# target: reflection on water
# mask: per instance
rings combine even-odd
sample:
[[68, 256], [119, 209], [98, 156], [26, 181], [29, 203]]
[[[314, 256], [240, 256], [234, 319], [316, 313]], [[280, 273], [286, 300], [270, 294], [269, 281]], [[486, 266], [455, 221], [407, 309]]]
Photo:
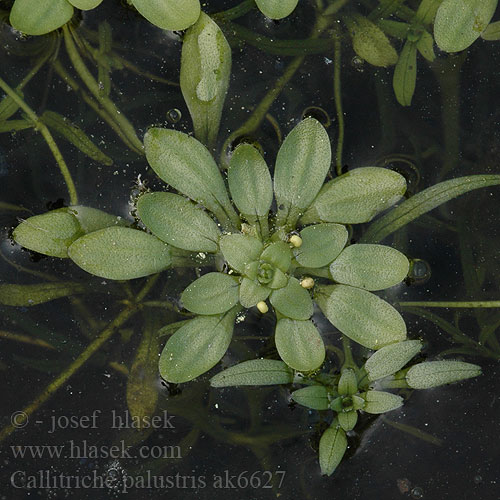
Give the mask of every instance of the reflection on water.
[[[325, 499], [335, 495], [365, 500], [384, 498], [498, 498], [495, 437], [498, 433], [497, 377], [499, 309], [401, 307], [411, 337], [425, 340], [425, 356], [449, 355], [483, 365], [483, 376], [462, 384], [409, 394], [405, 406], [381, 418], [365, 415], [350, 437], [347, 457], [331, 478], [321, 478], [317, 461], [318, 440], [327, 416], [290, 403], [289, 388], [209, 389], [208, 376], [242, 360], [257, 356], [278, 357], [269, 335], [274, 326], [271, 319], [250, 312], [235, 330], [236, 339], [220, 365], [196, 382], [175, 386], [160, 381], [155, 370], [158, 350], [150, 350], [137, 359], [141, 338], [183, 318], [177, 311], [179, 294], [195, 275], [190, 270], [164, 273], [148, 297], [150, 304], [121, 323], [80, 369], [47, 397], [41, 392], [105, 331], [144, 286], [143, 280], [117, 284], [88, 275], [65, 260], [37, 257], [9, 243], [9, 232], [24, 217], [44, 211], [59, 200], [69, 203], [66, 187], [41, 134], [18, 123], [19, 129], [0, 133], [0, 218], [3, 230], [0, 266], [1, 283], [29, 284], [45, 281], [73, 281], [83, 285], [87, 293], [33, 307], [1, 307], [2, 428], [10, 423], [11, 415], [41, 396], [44, 404], [2, 444], [2, 499], [45, 498], [119, 498], [129, 489], [133, 498], [296, 498]], [[347, 40], [343, 47], [341, 74], [345, 129], [342, 170], [369, 165], [389, 166], [406, 176], [412, 194], [441, 180], [475, 173], [499, 173], [500, 123], [497, 68], [500, 62], [500, 45], [480, 40], [466, 52], [452, 57], [439, 52], [435, 64], [419, 62], [417, 88], [411, 108], [401, 108], [392, 96], [392, 69], [376, 68], [359, 60]], [[73, 70], [60, 37], [23, 37], [1, 24], [0, 77], [16, 87], [42, 58], [44, 62], [23, 88], [24, 99], [39, 117], [46, 111], [57, 112], [82, 129], [113, 165], [90, 158], [59, 134], [53, 133], [77, 185], [80, 203], [128, 217], [128, 199], [138, 176], [152, 189], [163, 188], [135, 146], [133, 136], [120, 135], [102, 111]], [[414, 259], [409, 280], [381, 295], [392, 303], [432, 301], [499, 301], [500, 275], [499, 189], [487, 187], [454, 200], [389, 236], [386, 241]], [[180, 35], [156, 29], [115, 0], [83, 15], [77, 30], [85, 62], [99, 78], [99, 24], [105, 18], [112, 31], [110, 97], [122, 116], [131, 122], [139, 140], [151, 124], [191, 132], [192, 124], [177, 83], [179, 75]], [[284, 56], [258, 48], [259, 40], [243, 42], [235, 23], [271, 39], [293, 40], [306, 37], [314, 20], [312, 1], [304, 2], [290, 18], [276, 24], [253, 11], [222, 26], [233, 47], [233, 71], [217, 148], [243, 123], [293, 59], [292, 46]], [[272, 105], [263, 123], [248, 135], [262, 146], [271, 165], [282, 139], [303, 116], [314, 116], [326, 126], [335, 147], [339, 129], [333, 82], [333, 45], [327, 35], [325, 43], [305, 58]], [[166, 410], [173, 418], [170, 428], [162, 421], [138, 431], [131, 422], [121, 428], [113, 427], [113, 412], [125, 413], [129, 407], [132, 382], [141, 408], [152, 407], [160, 418]], [[319, 314], [314, 318], [331, 346], [341, 346], [338, 333]], [[211, 13], [230, 8], [235, 2], [210, 0], [204, 8]], [[351, 7], [365, 9], [377, 2], [351, 2]], [[54, 416], [62, 423], [50, 432]], [[329, 367], [337, 369], [333, 355]]]

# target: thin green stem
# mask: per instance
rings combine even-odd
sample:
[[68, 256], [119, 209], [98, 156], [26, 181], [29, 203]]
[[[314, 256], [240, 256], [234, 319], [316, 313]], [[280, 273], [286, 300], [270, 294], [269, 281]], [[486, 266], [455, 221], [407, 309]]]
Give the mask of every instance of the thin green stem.
[[154, 275], [148, 279], [146, 283], [137, 296], [136, 302], [130, 304], [123, 310], [118, 315], [88, 346], [79, 356], [44, 389], [34, 401], [17, 413], [16, 421], [4, 427], [0, 433], [0, 443], [12, 434], [17, 428], [24, 427], [28, 422], [31, 415], [35, 412], [77, 372], [112, 336], [114, 332], [139, 310], [141, 301], [147, 295], [158, 279], [159, 275]]
[[344, 355], [344, 362], [342, 368], [343, 369], [347, 368], [351, 368], [355, 370], [359, 369], [354, 361], [352, 354], [351, 345], [349, 338], [344, 335], [342, 337], [342, 343]]
[[71, 205], [76, 205], [78, 202], [78, 197], [74, 183], [68, 167], [58, 147], [46, 125], [41, 122], [36, 114], [18, 94], [0, 77], [0, 86], [12, 99], [28, 116], [33, 122], [36, 128], [42, 135], [50, 149], [57, 163], [65, 181], [69, 194]]
[[334, 41], [334, 91], [335, 103], [338, 125], [338, 132], [336, 156], [336, 171], [337, 175], [341, 175], [343, 165], [342, 160], [345, 129], [344, 116], [342, 103], [341, 86], [341, 45], [340, 36], [336, 33]]
[[251, 11], [255, 6], [255, 0], [244, 0], [244, 1], [232, 8], [213, 14], [212, 17], [217, 20], [218, 18], [222, 21], [229, 21], [241, 17]]

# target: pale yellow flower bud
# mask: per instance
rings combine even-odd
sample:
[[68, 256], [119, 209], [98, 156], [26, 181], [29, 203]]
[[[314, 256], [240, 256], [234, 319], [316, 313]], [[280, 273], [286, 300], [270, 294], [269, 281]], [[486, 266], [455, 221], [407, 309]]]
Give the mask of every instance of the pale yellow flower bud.
[[302, 279], [300, 283], [301, 286], [306, 289], [310, 289], [314, 287], [315, 283], [314, 279], [310, 277], [306, 277]]
[[293, 246], [297, 248], [301, 246], [302, 244], [302, 239], [300, 236], [293, 234], [289, 239], [289, 243], [293, 245]]
[[261, 301], [257, 303], [256, 306], [261, 313], [263, 314], [267, 313], [269, 309], [267, 304], [265, 301]]

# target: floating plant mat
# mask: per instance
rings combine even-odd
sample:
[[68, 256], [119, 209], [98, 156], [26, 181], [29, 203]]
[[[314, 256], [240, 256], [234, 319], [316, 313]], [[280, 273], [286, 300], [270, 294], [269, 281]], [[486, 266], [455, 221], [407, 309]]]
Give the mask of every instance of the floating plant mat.
[[500, 191], [498, 78], [500, 13], [496, 1], [437, 0], [348, 2], [340, 0], [242, 1], [153, 1], [0, 1], [0, 212], [3, 230], [0, 248], [0, 362], [4, 383], [0, 444], [7, 459], [2, 464], [2, 488], [10, 498], [41, 497], [112, 498], [126, 493], [143, 498], [331, 498], [332, 493], [358, 499], [478, 495], [494, 499], [498, 385], [495, 372], [500, 354], [500, 276], [498, 200]]

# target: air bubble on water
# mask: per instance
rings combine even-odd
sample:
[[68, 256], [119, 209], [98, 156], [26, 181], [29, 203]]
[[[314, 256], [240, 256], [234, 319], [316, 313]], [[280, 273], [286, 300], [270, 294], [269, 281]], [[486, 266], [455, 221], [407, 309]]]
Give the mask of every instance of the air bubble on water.
[[172, 108], [174, 109], [170, 109], [167, 113], [167, 120], [171, 123], [176, 123], [180, 121], [182, 117], [181, 111], [176, 108]]
[[235, 323], [238, 324], [244, 321], [246, 317], [246, 315], [245, 314], [241, 314], [237, 316], [235, 320]]
[[423, 498], [423, 489], [419, 487], [414, 487], [411, 491], [411, 497], [415, 499], [419, 499]]

